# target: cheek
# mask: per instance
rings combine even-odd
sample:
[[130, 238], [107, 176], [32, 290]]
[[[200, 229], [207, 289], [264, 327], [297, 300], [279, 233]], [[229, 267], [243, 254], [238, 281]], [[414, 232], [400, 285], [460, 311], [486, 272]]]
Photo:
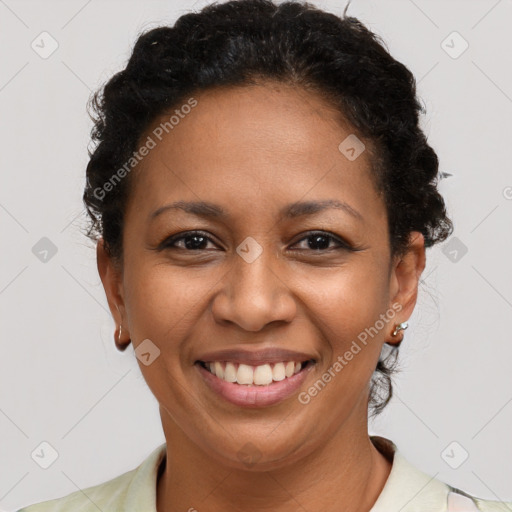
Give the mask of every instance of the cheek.
[[[307, 296], [308, 312], [318, 334], [325, 359], [321, 363], [312, 386], [302, 395], [302, 399], [314, 405], [319, 416], [330, 417], [333, 429], [345, 417], [346, 411], [352, 410], [360, 399], [366, 396], [369, 382], [377, 364], [383, 342], [391, 324], [381, 321], [381, 316], [388, 309], [386, 276], [378, 271], [378, 267], [364, 265], [359, 268], [355, 266], [349, 270], [339, 270], [328, 278], [321, 279], [313, 274], [310, 279], [310, 286], [303, 287], [304, 298]], [[321, 394], [322, 399], [318, 400], [314, 397]]]
[[126, 266], [124, 282], [125, 288], [125, 300], [131, 333], [136, 341], [147, 338], [152, 339], [158, 344], [172, 345], [174, 341], [178, 342], [190, 329], [196, 321], [196, 312], [205, 299], [207, 291], [210, 287], [206, 272], [187, 272], [177, 269], [172, 269], [166, 264], [152, 265], [142, 262], [137, 265]]
[[175, 390], [183, 390], [183, 383], [190, 366], [188, 343], [191, 337], [195, 332], [200, 312], [204, 307], [205, 293], [210, 287], [205, 287], [204, 279], [191, 278], [189, 273], [181, 272], [166, 265], [152, 265], [142, 262], [131, 267], [126, 266], [124, 281], [126, 309], [132, 342], [134, 349], [144, 340], [149, 339], [158, 347], [160, 354], [150, 365], [138, 364], [148, 386], [160, 403], [166, 403], [170, 410], [177, 411], [190, 408], [186, 395]]
[[310, 318], [331, 342], [332, 348], [342, 350], [347, 343], [350, 345], [352, 339], [356, 339], [360, 332], [373, 325], [385, 311], [388, 306], [388, 284], [381, 265], [373, 265], [361, 259], [358, 264], [348, 265], [344, 268], [338, 268], [328, 274], [321, 274], [318, 270], [309, 272], [307, 279], [303, 281], [300, 287], [303, 300], [309, 310]]

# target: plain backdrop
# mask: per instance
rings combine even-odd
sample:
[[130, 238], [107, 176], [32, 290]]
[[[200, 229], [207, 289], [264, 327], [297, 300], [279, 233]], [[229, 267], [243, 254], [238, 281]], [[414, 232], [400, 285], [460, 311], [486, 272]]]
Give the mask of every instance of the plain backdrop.
[[[114, 326], [97, 272], [93, 244], [84, 237], [86, 218], [81, 200], [91, 124], [85, 110], [89, 94], [125, 65], [138, 34], [161, 24], [170, 24], [189, 9], [198, 10], [208, 2], [83, 0], [43, 1], [0, 0], [0, 159], [1, 177], [0, 200], [1, 246], [0, 288], [0, 509], [15, 510], [23, 505], [54, 498], [107, 480], [136, 467], [164, 439], [156, 402], [142, 378], [131, 347], [123, 354], [114, 349]], [[348, 10], [384, 38], [391, 54], [411, 69], [418, 81], [418, 92], [428, 112], [422, 120], [430, 144], [437, 150], [445, 178], [439, 184], [455, 226], [453, 237], [428, 252], [418, 302], [401, 348], [402, 371], [395, 379], [395, 396], [383, 414], [370, 424], [370, 432], [391, 438], [410, 462], [429, 474], [482, 498], [512, 500], [512, 383], [510, 365], [512, 350], [510, 327], [512, 316], [512, 175], [510, 157], [512, 130], [512, 69], [510, 65], [512, 9], [511, 0], [355, 0]], [[59, 456], [47, 470], [39, 466], [31, 455], [49, 442]], [[339, 0], [311, 2], [340, 15], [346, 3]]]

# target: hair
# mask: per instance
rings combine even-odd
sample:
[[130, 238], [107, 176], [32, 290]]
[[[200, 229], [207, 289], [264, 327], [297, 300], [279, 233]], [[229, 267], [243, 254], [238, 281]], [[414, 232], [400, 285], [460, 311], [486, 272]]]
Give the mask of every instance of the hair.
[[[446, 239], [453, 231], [452, 221], [447, 217], [444, 200], [438, 192], [438, 158], [419, 126], [419, 116], [424, 110], [417, 98], [415, 78], [408, 68], [391, 56], [380, 38], [354, 17], [333, 15], [305, 2], [286, 1], [277, 5], [272, 0], [233, 0], [209, 5], [198, 12], [191, 12], [179, 17], [173, 26], [160, 26], [139, 35], [125, 69], [117, 73], [89, 99], [89, 114], [94, 122], [91, 134], [95, 147], [89, 154], [83, 198], [90, 221], [87, 236], [96, 241], [102, 236], [107, 253], [115, 261], [122, 262], [123, 217], [132, 176], [127, 176], [106, 191], [115, 171], [124, 167], [137, 149], [142, 135], [156, 118], [179, 105], [192, 94], [212, 88], [247, 85], [276, 81], [309, 91], [324, 98], [349, 124], [370, 150], [372, 174], [376, 188], [382, 193], [388, 216], [389, 238], [392, 256], [406, 253], [411, 230], [422, 232], [426, 248]], [[397, 346], [393, 346], [387, 356], [380, 358], [372, 378], [369, 394], [369, 406], [373, 416], [380, 413], [392, 396], [391, 376], [396, 369]]]

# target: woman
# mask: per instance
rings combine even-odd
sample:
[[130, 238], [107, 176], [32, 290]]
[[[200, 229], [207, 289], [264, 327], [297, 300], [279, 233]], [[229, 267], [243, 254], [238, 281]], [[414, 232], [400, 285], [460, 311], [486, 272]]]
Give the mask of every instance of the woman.
[[438, 159], [418, 124], [420, 109], [411, 72], [387, 53], [378, 37], [352, 16], [339, 18], [306, 4], [260, 0], [242, 0], [213, 5], [179, 18], [174, 27], [157, 28], [140, 36], [125, 70], [115, 75], [94, 98], [96, 147], [90, 156], [84, 200], [92, 221], [89, 235], [96, 240], [98, 269], [117, 328], [114, 341], [121, 351], [132, 342], [145, 380], [158, 401], [166, 441], [137, 468], [107, 482], [51, 501], [30, 506], [22, 511], [251, 511], [341, 510], [347, 512], [512, 510], [512, 505], [475, 498], [412, 467], [390, 439], [368, 435], [368, 416], [380, 413], [391, 397], [391, 376], [407, 322], [415, 306], [419, 280], [425, 265], [425, 249], [447, 238], [453, 230], [437, 187]]

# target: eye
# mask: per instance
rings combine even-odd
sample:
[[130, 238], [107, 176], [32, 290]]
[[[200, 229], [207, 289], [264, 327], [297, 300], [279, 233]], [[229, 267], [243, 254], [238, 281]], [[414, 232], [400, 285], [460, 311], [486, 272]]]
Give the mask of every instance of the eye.
[[[166, 239], [160, 244], [159, 248], [163, 249], [174, 248], [193, 251], [204, 250], [208, 250], [206, 248], [208, 241], [211, 241], [211, 238], [201, 231], [190, 231], [190, 232], [174, 235]], [[181, 241], [184, 241], [181, 247], [176, 244]]]
[[[332, 234], [325, 232], [320, 231], [318, 232], [311, 233], [297, 242], [298, 243], [308, 239], [307, 247], [302, 249], [308, 249], [317, 252], [324, 251], [332, 249], [353, 250], [351, 246], [346, 242], [340, 238]], [[331, 242], [335, 242], [338, 245], [334, 247], [329, 246]]]
[[[189, 251], [200, 251], [207, 250], [208, 241], [213, 244], [212, 240], [206, 233], [199, 231], [192, 231], [175, 235], [164, 240], [159, 246], [160, 249], [181, 249]], [[291, 250], [309, 250], [317, 252], [332, 250], [356, 250], [350, 245], [342, 239], [330, 233], [320, 231], [311, 233], [294, 244], [296, 245], [304, 241], [308, 241], [306, 247]], [[335, 246], [330, 245], [334, 242]]]

